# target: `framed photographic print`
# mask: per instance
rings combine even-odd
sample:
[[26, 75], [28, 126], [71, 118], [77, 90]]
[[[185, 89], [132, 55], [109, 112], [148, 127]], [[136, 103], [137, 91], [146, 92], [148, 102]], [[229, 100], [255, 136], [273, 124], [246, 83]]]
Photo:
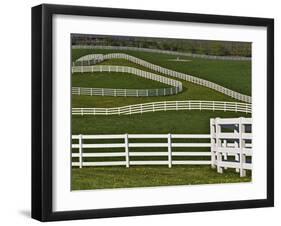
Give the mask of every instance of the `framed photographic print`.
[[245, 208], [269, 207], [274, 205], [274, 98], [273, 94], [274, 60], [274, 19], [194, 14], [183, 13], [43, 4], [32, 8], [32, 217], [41, 221], [48, 221], [142, 215]]

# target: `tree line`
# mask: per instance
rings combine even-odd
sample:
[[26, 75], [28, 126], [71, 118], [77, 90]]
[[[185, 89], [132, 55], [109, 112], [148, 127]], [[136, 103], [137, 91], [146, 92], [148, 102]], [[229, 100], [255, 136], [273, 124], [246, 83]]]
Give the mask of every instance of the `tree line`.
[[247, 42], [220, 41], [208, 40], [201, 40], [181, 39], [159, 38], [130, 37], [122, 36], [111, 36], [89, 35], [84, 35], [72, 34], [72, 45], [91, 45], [114, 46], [123, 46], [144, 48], [148, 48], [166, 50], [184, 52], [199, 54], [211, 55], [224, 56], [240, 56], [251, 57], [251, 43]]

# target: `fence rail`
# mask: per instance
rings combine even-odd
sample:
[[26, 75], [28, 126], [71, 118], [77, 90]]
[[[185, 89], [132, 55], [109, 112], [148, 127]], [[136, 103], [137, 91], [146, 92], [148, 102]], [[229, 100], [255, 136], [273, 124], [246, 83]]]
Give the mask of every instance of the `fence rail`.
[[[72, 135], [72, 140], [78, 140], [78, 143], [73, 143], [71, 148], [78, 151], [72, 153], [72, 158], [78, 158], [78, 161], [72, 161], [72, 166], [78, 166], [81, 168], [84, 166], [124, 166], [128, 167], [132, 165], [166, 165], [170, 168], [174, 165], [210, 165], [212, 161], [203, 159], [199, 160], [175, 160], [172, 158], [177, 156], [188, 157], [210, 157], [211, 155], [210, 151], [201, 152], [195, 151], [176, 151], [172, 148], [182, 147], [180, 148], [195, 148], [206, 147], [210, 148], [211, 146], [210, 142], [205, 143], [201, 142], [200, 143], [182, 142], [183, 143], [173, 142], [173, 139], [210, 139], [210, 134], [125, 134], [117, 135]], [[84, 161], [85, 158], [111, 158], [113, 157], [123, 157], [122, 161], [117, 160], [113, 161], [111, 160], [107, 161], [103, 159], [103, 161]], [[131, 160], [130, 157], [150, 157], [148, 156], [159, 157], [167, 157], [167, 160], [136, 160], [138, 159]], [[139, 139], [165, 139], [160, 142], [143, 142], [145, 141], [135, 142]], [[87, 140], [95, 140], [93, 141], [102, 140], [110, 140], [110, 143], [83, 143]], [[166, 151], [144, 151], [148, 148], [166, 148]], [[112, 152], [112, 149], [116, 149], [121, 147], [124, 151], [118, 151]], [[90, 153], [85, 153], [83, 152], [88, 149], [95, 149]], [[110, 152], [102, 151], [99, 149], [107, 149], [110, 148]], [[135, 151], [134, 148], [142, 148], [142, 151]], [[111, 142], [115, 139], [114, 143]], [[120, 144], [120, 138], [122, 141]]]
[[148, 112], [165, 111], [169, 111], [174, 110], [172, 111], [183, 110], [200, 110], [223, 111], [240, 112], [247, 113], [251, 113], [252, 109], [251, 104], [242, 103], [238, 102], [233, 102], [211, 101], [189, 100], [185, 101], [170, 101], [154, 102], [139, 104], [110, 108], [72, 108], [72, 115], [125, 115], [140, 114]]
[[251, 103], [251, 96], [245, 95], [240, 93], [224, 87], [215, 83], [193, 76], [183, 73], [172, 70], [156, 65], [135, 57], [126, 54], [118, 53], [111, 53], [113, 54], [109, 54], [103, 55], [103, 59], [100, 54], [92, 54], [86, 55], [78, 59], [75, 63], [75, 65], [78, 64], [82, 65], [89, 64], [89, 66], [92, 62], [92, 60], [99, 59], [100, 61], [108, 59], [125, 59], [136, 64], [138, 64], [145, 67], [168, 76], [175, 77], [196, 84], [204, 86], [217, 91], [238, 100], [243, 101], [249, 103]]
[[251, 59], [251, 57], [236, 56], [222, 56], [210, 55], [198, 54], [181, 52], [165, 50], [154, 49], [146, 48], [131, 47], [119, 46], [100, 46], [80, 45], [75, 45], [71, 47], [74, 49], [98, 49], [117, 50], [125, 50], [138, 51], [147, 52], [158, 53], [174, 55], [181, 56], [185, 56], [190, 57], [207, 59], [222, 60], [245, 61], [250, 61]]
[[[77, 72], [81, 73], [88, 72], [117, 72], [128, 73], [132, 74], [168, 85], [173, 87], [154, 89], [113, 89], [95, 88], [89, 89], [91, 88], [78, 87], [74, 88], [72, 94], [79, 95], [91, 95], [114, 96], [160, 96], [173, 95], [178, 93], [182, 91], [182, 82], [153, 73], [141, 70], [136, 68], [124, 66], [118, 66], [102, 65], [98, 66], [72, 66], [72, 74]], [[78, 92], [82, 90], [83, 88], [82, 92]]]

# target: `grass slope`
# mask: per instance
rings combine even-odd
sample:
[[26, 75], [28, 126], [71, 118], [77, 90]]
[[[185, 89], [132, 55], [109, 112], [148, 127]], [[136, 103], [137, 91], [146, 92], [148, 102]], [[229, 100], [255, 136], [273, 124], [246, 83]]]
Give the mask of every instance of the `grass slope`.
[[175, 59], [177, 56], [165, 54], [134, 51], [114, 50], [102, 50], [80, 49], [72, 49], [72, 59], [73, 61], [77, 59], [82, 56], [93, 53], [99, 54], [114, 53], [118, 52], [122, 53], [126, 53], [131, 55], [161, 66], [181, 72], [193, 75], [216, 83], [236, 91], [244, 94], [251, 95], [251, 61], [237, 61], [215, 60], [195, 58], [185, 57], [179, 56], [181, 60], [182, 59], [187, 59], [192, 61], [185, 62], [175, 61], [171, 61], [171, 59]]

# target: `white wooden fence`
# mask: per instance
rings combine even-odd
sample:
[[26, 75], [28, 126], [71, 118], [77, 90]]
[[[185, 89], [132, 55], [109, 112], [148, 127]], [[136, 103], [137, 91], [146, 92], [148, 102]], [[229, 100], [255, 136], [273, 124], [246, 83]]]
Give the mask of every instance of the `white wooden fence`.
[[[72, 148], [79, 151], [72, 153], [72, 157], [78, 158], [78, 161], [73, 161], [71, 166], [78, 166], [81, 168], [84, 166], [124, 166], [128, 167], [132, 165], [166, 165], [170, 168], [174, 165], [211, 165], [211, 160], [173, 160], [173, 157], [178, 156], [189, 156], [210, 157], [211, 155], [210, 151], [203, 152], [194, 151], [196, 152], [174, 151], [173, 148], [193, 148], [206, 147], [210, 148], [210, 142], [205, 143], [201, 142], [200, 143], [182, 142], [173, 142], [172, 139], [210, 139], [210, 134], [122, 134], [120, 135], [72, 135], [72, 140], [78, 140], [78, 142], [72, 144]], [[99, 158], [118, 157], [123, 157], [124, 161], [84, 161], [83, 158], [89, 158], [91, 157]], [[152, 157], [150, 156], [167, 157], [167, 160], [130, 160], [131, 157]], [[139, 139], [165, 139], [166, 141], [150, 143], [152, 142], [134, 142]], [[91, 140], [95, 141], [100, 140], [108, 140], [112, 143], [84, 143], [87, 140]], [[166, 151], [144, 151], [148, 148], [166, 148]], [[143, 151], [132, 151], [133, 148], [143, 148]], [[123, 151], [117, 151], [113, 152], [112, 149], [117, 149], [122, 147]], [[86, 149], [94, 149], [94, 151], [90, 153], [89, 152], [85, 153]], [[99, 149], [110, 149], [110, 152], [102, 151]], [[130, 139], [134, 139], [134, 141], [130, 141]], [[96, 149], [100, 151], [95, 151]]]
[[179, 89], [176, 87], [163, 88], [155, 89], [120, 89], [100, 88], [96, 88], [76, 87], [72, 87], [72, 94], [74, 95], [78, 95], [99, 96], [110, 96], [137, 97], [144, 97], [161, 96], [165, 96], [177, 94]]
[[117, 50], [124, 50], [148, 52], [158, 53], [174, 55], [181, 56], [185, 56], [190, 57], [207, 59], [222, 60], [245, 61], [250, 61], [251, 59], [251, 57], [236, 56], [224, 56], [208, 55], [191, 53], [181, 52], [165, 50], [154, 49], [146, 48], [133, 47], [117, 46], [101, 46], [79, 45], [75, 45], [71, 47], [74, 49], [98, 49]]
[[[217, 173], [223, 173], [223, 169], [231, 168], [235, 168], [236, 172], [240, 172], [241, 177], [246, 176], [246, 170], [252, 170], [252, 164], [251, 159], [245, 160], [252, 156], [252, 147], [251, 118], [218, 118], [214, 119], [210, 119], [210, 134], [129, 134], [107, 135], [72, 135], [72, 166], [77, 166], [81, 168], [87, 166], [124, 166], [129, 167], [133, 165], [166, 165], [170, 168], [174, 165], [210, 165], [214, 168], [217, 167]], [[137, 159], [134, 157], [161, 157], [161, 160], [150, 159], [150, 160]], [[184, 159], [184, 157], [196, 157], [196, 160]], [[208, 151], [196, 150], [198, 148], [207, 148]], [[157, 139], [157, 142], [150, 142], [148, 141]], [[151, 151], [152, 148], [159, 148], [155, 151]], [[191, 142], [187, 142], [186, 139], [192, 139]], [[138, 152], [136, 148], [142, 148]], [[120, 159], [114, 160], [117, 156]], [[199, 139], [197, 143], [193, 141]], [[185, 148], [180, 150], [175, 148]]]
[[[138, 64], [145, 67], [155, 71], [169, 76], [178, 78], [196, 84], [204, 86], [217, 91], [238, 100], [243, 101], [249, 103], [251, 103], [251, 96], [245, 95], [240, 93], [224, 87], [215, 83], [193, 76], [183, 73], [172, 70], [156, 65], [135, 57], [131, 56], [127, 54], [117, 53], [114, 53], [110, 54], [103, 55], [103, 60], [110, 59], [125, 59], [136, 64]], [[90, 64], [92, 59], [93, 60], [97, 58], [98, 57], [101, 61], [101, 54], [90, 54], [82, 57], [77, 60], [76, 63], [83, 64]]]
[[238, 102], [232, 102], [212, 101], [190, 100], [184, 101], [170, 101], [154, 102], [138, 104], [119, 107], [109, 108], [72, 108], [72, 115], [125, 115], [140, 114], [148, 112], [164, 111], [191, 110], [196, 110], [225, 111], [251, 113], [252, 109], [251, 104], [249, 104]]
[[[135, 93], [135, 96], [141, 95], [146, 96], [146, 95], [153, 96], [163, 96], [176, 94], [182, 91], [182, 82], [153, 73], [141, 70], [136, 68], [124, 66], [119, 66], [103, 65], [96, 66], [72, 66], [72, 74], [77, 72], [81, 73], [88, 72], [111, 72], [128, 73], [132, 74], [148, 79], [172, 86], [173, 87], [155, 89], [152, 93], [150, 89], [145, 90], [141, 89], [130, 90], [130, 94], [132, 97]], [[105, 93], [103, 88], [93, 88], [92, 92], [88, 89], [81, 87], [80, 90], [76, 88], [72, 94], [83, 95], [98, 95], [119, 96], [119, 92], [121, 96], [127, 95], [126, 89], [118, 92], [117, 90], [112, 89]], [[83, 88], [84, 90], [83, 92], [79, 92]]]
[[[224, 168], [235, 168], [236, 172], [240, 172], [240, 177], [246, 176], [246, 170], [252, 170], [251, 158], [252, 154], [252, 132], [251, 134], [252, 126], [252, 118], [217, 118], [210, 120], [211, 146], [211, 163], [212, 167], [217, 167], [217, 172], [222, 173]], [[234, 156], [235, 158], [230, 161], [229, 156]], [[247, 157], [249, 158], [248, 162], [246, 161]], [[225, 131], [222, 130], [225, 129]]]

